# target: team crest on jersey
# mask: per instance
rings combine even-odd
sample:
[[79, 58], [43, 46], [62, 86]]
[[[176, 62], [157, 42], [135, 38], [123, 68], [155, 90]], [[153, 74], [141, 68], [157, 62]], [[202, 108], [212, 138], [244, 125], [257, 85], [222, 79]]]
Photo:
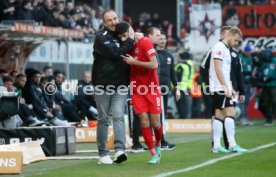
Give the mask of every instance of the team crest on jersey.
[[167, 64], [171, 64], [172, 59], [169, 57], [167, 59]]
[[221, 55], [222, 53], [222, 51], [216, 51], [217, 56], [218, 55]]
[[237, 57], [237, 54], [235, 52], [231, 52], [231, 56], [235, 58]]
[[135, 48], [135, 52], [134, 50], [135, 54], [137, 54], [139, 53], [139, 49], [137, 48]]

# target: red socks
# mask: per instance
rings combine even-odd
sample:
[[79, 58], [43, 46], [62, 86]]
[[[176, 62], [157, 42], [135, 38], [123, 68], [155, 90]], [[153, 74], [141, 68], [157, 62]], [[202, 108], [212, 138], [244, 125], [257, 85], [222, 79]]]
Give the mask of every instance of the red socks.
[[154, 143], [152, 138], [152, 134], [151, 127], [141, 127], [142, 131], [143, 139], [144, 137], [145, 142], [147, 145], [152, 155], [156, 155], [155, 146], [159, 146], [161, 145], [161, 140], [163, 132], [162, 127], [161, 125], [158, 129], [154, 129], [154, 131], [156, 142], [154, 146]]
[[154, 132], [156, 141], [155, 146], [160, 146], [161, 144], [161, 140], [163, 133], [162, 125], [159, 125], [161, 126], [157, 129], [154, 129]]
[[152, 132], [150, 127], [141, 127], [143, 137], [145, 141], [145, 142], [147, 145], [152, 155], [156, 155], [155, 147], [153, 141], [152, 136]]

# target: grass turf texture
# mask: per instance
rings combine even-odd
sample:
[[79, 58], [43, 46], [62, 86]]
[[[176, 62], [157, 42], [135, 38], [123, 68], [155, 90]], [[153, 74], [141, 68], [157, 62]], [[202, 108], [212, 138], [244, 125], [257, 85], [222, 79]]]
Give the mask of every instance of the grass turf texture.
[[[162, 159], [160, 165], [150, 165], [146, 163], [150, 158], [149, 152], [133, 154], [128, 152], [128, 161], [125, 162], [119, 165], [98, 165], [96, 160], [51, 160], [34, 163], [24, 167], [24, 171], [21, 176], [74, 177], [88, 177], [92, 176], [107, 177], [127, 177], [154, 176], [159, 174], [182, 169], [213, 159], [225, 156], [221, 154], [214, 154], [210, 152], [210, 134], [169, 134], [165, 137], [169, 142], [176, 143], [177, 147], [171, 151], [162, 151]], [[228, 159], [218, 162], [214, 164], [190, 171], [172, 175], [174, 176], [197, 177], [219, 177], [224, 176], [247, 177], [263, 176], [268, 177], [275, 177], [276, 171], [275, 165], [276, 161], [275, 155], [276, 153], [276, 147], [272, 145], [272, 147], [251, 153], [247, 153]], [[267, 127], [257, 125], [253, 126], [237, 126], [236, 141], [243, 147], [251, 149], [264, 144], [269, 144], [276, 141], [276, 126]], [[77, 150], [88, 149], [96, 149], [95, 143], [77, 144]], [[73, 156], [96, 156], [96, 153], [80, 153]]]

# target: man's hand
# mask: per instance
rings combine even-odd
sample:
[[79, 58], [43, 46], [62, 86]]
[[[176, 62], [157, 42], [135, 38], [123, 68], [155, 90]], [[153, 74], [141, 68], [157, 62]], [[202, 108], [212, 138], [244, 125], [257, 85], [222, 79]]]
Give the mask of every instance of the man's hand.
[[52, 113], [48, 111], [46, 114], [46, 117], [49, 118], [53, 118], [54, 117]]
[[54, 110], [58, 112], [62, 111], [62, 109], [60, 105], [56, 104], [55, 105]]
[[237, 92], [234, 92], [236, 91], [230, 88], [225, 87], [224, 92], [226, 97], [232, 98], [230, 97], [237, 95]]
[[122, 55], [121, 56], [126, 63], [130, 65], [134, 63], [135, 62], [137, 61], [130, 55], [128, 54], [124, 55], [126, 56]]
[[20, 104], [25, 104], [26, 103], [24, 98], [21, 98], [20, 96], [19, 101]]
[[31, 104], [28, 105], [29, 109], [33, 109], [33, 105]]
[[132, 27], [130, 25], [129, 29], [128, 33], [129, 31], [129, 38], [133, 39], [134, 41], [135, 33]]
[[181, 94], [179, 89], [176, 89], [175, 94], [176, 101], [179, 101], [181, 97]]
[[144, 34], [139, 32], [135, 32], [134, 36], [134, 40], [137, 42], [138, 41], [145, 36], [144, 35]]
[[239, 100], [242, 104], [245, 100], [245, 95], [240, 95], [239, 98]]

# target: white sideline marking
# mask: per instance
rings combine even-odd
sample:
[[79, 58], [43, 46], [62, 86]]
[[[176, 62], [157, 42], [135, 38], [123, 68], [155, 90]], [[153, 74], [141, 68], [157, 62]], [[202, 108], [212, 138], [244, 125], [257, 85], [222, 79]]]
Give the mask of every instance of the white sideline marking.
[[153, 177], [165, 177], [170, 176], [174, 174], [186, 172], [200, 168], [206, 166], [210, 165], [223, 160], [228, 159], [244, 154], [250, 153], [267, 148], [271, 147], [276, 145], [276, 142], [274, 142], [274, 143], [262, 145], [255, 148], [249, 150], [248, 152], [244, 153], [236, 153], [229, 155], [224, 156], [216, 159], [212, 159], [197, 165], [192, 166], [182, 169], [174, 171], [163, 173]]
[[72, 157], [68, 156], [70, 157], [64, 156], [57, 156], [55, 157], [46, 157], [46, 160], [90, 160], [97, 159], [95, 160], [99, 159], [99, 156], [70, 156]]
[[[76, 153], [98, 153], [98, 150], [77, 150]], [[131, 149], [126, 149], [125, 152], [131, 152]], [[115, 152], [115, 150], [110, 150], [110, 152]]]

